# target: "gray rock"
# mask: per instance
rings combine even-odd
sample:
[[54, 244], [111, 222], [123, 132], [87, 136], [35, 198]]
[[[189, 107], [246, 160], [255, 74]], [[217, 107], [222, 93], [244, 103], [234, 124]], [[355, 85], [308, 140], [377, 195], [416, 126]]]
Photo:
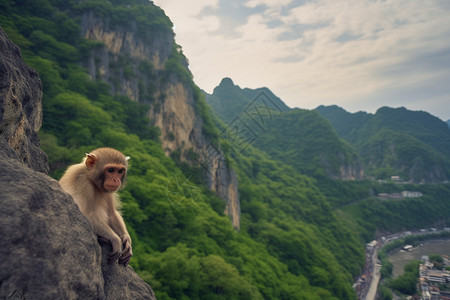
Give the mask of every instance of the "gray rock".
[[27, 299], [104, 299], [104, 283], [101, 267], [101, 251], [96, 238], [89, 223], [79, 210], [73, 199], [62, 191], [57, 181], [42, 173], [31, 170], [15, 159], [7, 157], [5, 149], [7, 145], [3, 144], [0, 153], [0, 234], [2, 238], [2, 247], [0, 247], [0, 298], [8, 298], [15, 294]]
[[152, 289], [134, 271], [130, 266], [125, 267], [117, 263], [107, 265], [107, 257], [111, 249], [109, 245], [100, 246], [90, 224], [69, 195], [63, 192], [57, 181], [42, 173], [31, 170], [14, 158], [14, 152], [4, 140], [0, 140], [0, 234], [3, 238], [0, 253], [2, 260], [0, 260], [0, 298], [31, 299], [156, 299]]
[[156, 299], [152, 288], [139, 277], [134, 271], [130, 265], [126, 266], [116, 263], [108, 264], [107, 257], [112, 250], [110, 244], [107, 244], [100, 242], [102, 249], [102, 261], [101, 263], [104, 281], [104, 288], [106, 299]]
[[33, 69], [25, 64], [21, 56], [20, 49], [9, 40], [5, 32], [0, 27], [0, 137], [3, 137], [11, 146], [17, 154], [19, 159], [25, 164], [37, 171], [48, 173], [49, 169], [47, 155], [39, 147], [39, 141], [37, 133], [42, 123], [42, 91], [41, 82], [37, 72]]

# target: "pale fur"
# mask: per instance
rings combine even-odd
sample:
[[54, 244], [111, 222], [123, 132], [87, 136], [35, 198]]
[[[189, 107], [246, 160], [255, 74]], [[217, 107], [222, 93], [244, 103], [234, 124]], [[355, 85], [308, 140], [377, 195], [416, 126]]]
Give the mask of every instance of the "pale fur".
[[[120, 201], [117, 192], [107, 192], [99, 190], [88, 178], [88, 172], [99, 172], [107, 162], [102, 161], [100, 166], [97, 166], [96, 170], [89, 170], [86, 165], [86, 157], [82, 162], [69, 167], [59, 182], [64, 191], [71, 195], [81, 211], [89, 220], [96, 234], [110, 241], [112, 245], [112, 253], [122, 253], [122, 244], [124, 240], [128, 240], [131, 254], [131, 240], [120, 212]], [[102, 155], [100, 151], [96, 156]], [[120, 155], [121, 153], [111, 148]], [[103, 159], [99, 159], [98, 164], [101, 160]]]

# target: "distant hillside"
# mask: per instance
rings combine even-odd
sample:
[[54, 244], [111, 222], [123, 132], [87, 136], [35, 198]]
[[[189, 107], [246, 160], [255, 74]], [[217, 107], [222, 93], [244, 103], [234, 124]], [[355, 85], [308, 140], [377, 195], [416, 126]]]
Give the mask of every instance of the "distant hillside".
[[[257, 137], [252, 142], [254, 146], [268, 153], [273, 157], [289, 164], [305, 174], [314, 176], [323, 175], [331, 178], [348, 179], [362, 178], [364, 174], [377, 178], [389, 178], [394, 175], [400, 176], [403, 180], [417, 182], [440, 182], [450, 179], [450, 131], [446, 123], [428, 113], [421, 111], [411, 111], [404, 108], [381, 107], [374, 115], [364, 112], [350, 113], [337, 106], [320, 106], [314, 110], [320, 114], [314, 114], [306, 110], [290, 110], [283, 102], [266, 88], [255, 89], [242, 89], [226, 77], [211, 95], [207, 95], [207, 102], [218, 117], [228, 124], [238, 119], [248, 124], [253, 136]], [[264, 110], [266, 104], [255, 109], [254, 102], [262, 92], [270, 101], [270, 110]], [[326, 118], [333, 127], [328, 126], [321, 117]], [[346, 140], [350, 145], [344, 143], [340, 138]], [[262, 126], [257, 122], [264, 122]], [[264, 113], [268, 114], [261, 118]]]
[[446, 121], [448, 122], [446, 122], [450, 130], [450, 119], [448, 120]]
[[327, 121], [314, 111], [295, 109], [290, 110], [282, 101], [266, 88], [255, 89], [243, 89], [233, 84], [230, 78], [224, 78], [219, 86], [215, 88], [212, 95], [207, 95], [207, 101], [211, 106], [213, 110], [232, 130], [237, 118], [245, 126], [247, 131], [252, 133], [247, 137], [255, 147], [268, 153], [272, 158], [285, 162], [305, 174], [313, 176], [324, 176], [339, 179], [359, 179], [363, 177], [364, 173], [362, 166], [356, 153], [348, 144], [341, 140]]
[[372, 115], [365, 112], [350, 113], [340, 107], [335, 105], [329, 106], [325, 106], [321, 105], [315, 109], [318, 113], [328, 120], [339, 135], [341, 137], [346, 140], [352, 144], [355, 144], [358, 140], [359, 134], [361, 129], [365, 124], [372, 116]]
[[277, 97], [267, 88], [249, 89], [248, 88], [242, 89], [238, 86], [234, 84], [230, 78], [224, 78], [219, 85], [214, 90], [212, 95], [206, 94], [206, 101], [211, 107], [217, 116], [226, 123], [231, 121], [242, 113], [249, 104], [256, 99], [259, 95], [263, 94], [267, 95], [271, 102], [281, 111], [286, 111], [290, 109], [282, 100]]
[[382, 107], [374, 114], [369, 114], [364, 112], [350, 113], [337, 106], [320, 106], [315, 110], [328, 119], [338, 134], [353, 145], [365, 163], [367, 173], [378, 178], [400, 175], [403, 179], [418, 182], [437, 182], [447, 180], [450, 176], [450, 132], [446, 124], [436, 117], [422, 111], [411, 111], [404, 108], [396, 108]]
[[271, 157], [289, 164], [301, 172], [315, 177], [320, 176], [324, 176], [332, 178], [350, 180], [363, 178], [364, 174], [363, 168], [356, 153], [348, 144], [343, 142], [336, 134], [327, 121], [314, 111], [295, 109], [267, 122], [266, 131], [256, 139], [254, 145], [258, 148], [268, 153]]

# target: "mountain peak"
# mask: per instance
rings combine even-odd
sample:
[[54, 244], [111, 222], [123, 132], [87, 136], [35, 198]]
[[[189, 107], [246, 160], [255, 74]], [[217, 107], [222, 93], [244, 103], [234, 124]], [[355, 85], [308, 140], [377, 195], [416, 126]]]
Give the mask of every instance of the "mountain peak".
[[320, 105], [313, 110], [322, 111], [326, 111], [328, 112], [335, 111], [348, 113], [345, 109], [337, 105], [333, 104], [334, 105]]
[[227, 77], [226, 77], [222, 79], [219, 85], [219, 86], [224, 87], [230, 87], [234, 86], [234, 84], [231, 78]]
[[206, 101], [217, 115], [221, 119], [226, 122], [230, 122], [244, 111], [245, 107], [255, 101], [261, 101], [265, 102], [259, 104], [263, 105], [276, 107], [277, 110], [282, 111], [287, 111], [291, 109], [279, 98], [271, 92], [268, 88], [264, 87], [255, 89], [245, 88], [243, 89], [233, 83], [232, 78], [224, 77], [218, 87], [214, 88], [212, 95], [207, 95]]

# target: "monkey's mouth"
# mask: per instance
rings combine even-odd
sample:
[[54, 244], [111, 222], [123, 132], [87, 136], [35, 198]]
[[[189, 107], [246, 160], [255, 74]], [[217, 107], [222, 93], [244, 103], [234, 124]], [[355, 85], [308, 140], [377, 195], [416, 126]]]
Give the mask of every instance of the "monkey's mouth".
[[121, 185], [106, 185], [105, 183], [104, 187], [106, 191], [110, 192], [114, 192], [118, 190], [120, 186]]

